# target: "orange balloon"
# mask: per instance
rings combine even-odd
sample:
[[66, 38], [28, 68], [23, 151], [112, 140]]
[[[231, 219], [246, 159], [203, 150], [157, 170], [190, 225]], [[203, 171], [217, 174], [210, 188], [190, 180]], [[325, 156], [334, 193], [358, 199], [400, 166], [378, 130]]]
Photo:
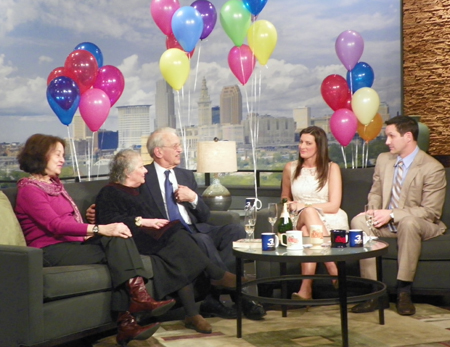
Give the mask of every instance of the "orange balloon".
[[365, 125], [358, 121], [358, 127], [357, 131], [360, 137], [366, 141], [367, 142], [368, 142], [376, 138], [379, 134], [382, 128], [383, 123], [383, 119], [379, 113], [377, 113], [373, 119], [372, 119], [368, 125]]

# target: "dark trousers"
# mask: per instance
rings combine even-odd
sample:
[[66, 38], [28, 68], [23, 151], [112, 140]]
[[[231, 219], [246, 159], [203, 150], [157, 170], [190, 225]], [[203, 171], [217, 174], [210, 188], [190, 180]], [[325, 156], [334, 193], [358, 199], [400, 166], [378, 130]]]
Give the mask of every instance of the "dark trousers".
[[109, 269], [112, 281], [113, 290], [112, 294], [111, 311], [127, 311], [129, 307], [129, 298], [125, 284], [130, 278], [140, 276], [145, 278], [146, 274], [143, 263], [135, 244], [133, 238], [127, 238], [98, 236], [89, 239], [83, 243], [77, 242], [67, 242], [48, 246], [43, 249], [44, 266], [62, 266], [75, 265], [106, 264]]
[[208, 228], [205, 228], [205, 224], [200, 225], [195, 227], [192, 236], [200, 248], [214, 264], [227, 271], [235, 273], [235, 268], [236, 260], [232, 252], [233, 242], [246, 237], [245, 229], [240, 224], [229, 224], [218, 226], [208, 225]]

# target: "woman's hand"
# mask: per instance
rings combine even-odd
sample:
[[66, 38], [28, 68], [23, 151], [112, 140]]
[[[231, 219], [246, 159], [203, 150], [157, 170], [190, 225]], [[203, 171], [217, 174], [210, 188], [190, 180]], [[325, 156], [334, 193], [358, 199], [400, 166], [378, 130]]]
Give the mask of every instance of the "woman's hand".
[[292, 202], [288, 202], [288, 210], [291, 211], [296, 211], [296, 212], [304, 208], [305, 206], [305, 204], [297, 201], [290, 201]]
[[123, 223], [113, 223], [111, 224], [103, 225], [99, 225], [99, 234], [104, 236], [115, 237], [127, 238], [132, 237], [132, 234], [129, 228]]
[[159, 229], [163, 227], [169, 223], [169, 220], [163, 219], [155, 219], [143, 218], [142, 221], [142, 226], [150, 228]]

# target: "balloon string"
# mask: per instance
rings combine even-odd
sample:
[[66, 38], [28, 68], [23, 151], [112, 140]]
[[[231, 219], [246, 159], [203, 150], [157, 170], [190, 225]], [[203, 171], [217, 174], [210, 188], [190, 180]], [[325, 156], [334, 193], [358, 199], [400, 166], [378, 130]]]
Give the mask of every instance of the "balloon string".
[[195, 78], [194, 85], [194, 94], [196, 91], [196, 89], [198, 78], [199, 63], [200, 59], [202, 45], [202, 41], [200, 41], [198, 49], [197, 59], [196, 68]]
[[[92, 133], [91, 142], [91, 158], [92, 172], [95, 170], [93, 170], [94, 168], [94, 140], [96, 132], [96, 131]], [[89, 181], [91, 180], [91, 176], [89, 176]]]
[[366, 168], [368, 165], [368, 161], [369, 147], [369, 142], [367, 142], [366, 151]]
[[69, 143], [71, 147], [71, 151], [72, 165], [74, 173], [77, 172], [78, 179], [81, 183], [81, 178], [79, 168], [76, 152], [76, 150], [73, 137], [71, 136], [69, 126], [67, 126], [68, 135], [69, 141]]
[[350, 83], [350, 90], [352, 96], [353, 94], [353, 90], [352, 83], [353, 85], [352, 76], [352, 70], [349, 71]]
[[356, 168], [355, 167], [355, 155], [354, 144], [351, 143], [350, 147], [351, 149], [351, 153], [352, 165], [352, 169]]
[[341, 150], [344, 162], [344, 168], [347, 169], [347, 161], [344, 150], [344, 146], [341, 145]]
[[354, 141], [354, 144], [356, 148], [356, 155], [355, 153], [356, 162], [355, 167], [358, 168], [358, 141]]

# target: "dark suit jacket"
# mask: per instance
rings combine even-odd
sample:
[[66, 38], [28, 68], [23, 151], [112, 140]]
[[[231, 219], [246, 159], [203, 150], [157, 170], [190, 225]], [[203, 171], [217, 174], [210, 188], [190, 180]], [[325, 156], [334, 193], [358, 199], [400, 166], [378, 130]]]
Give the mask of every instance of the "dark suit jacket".
[[[206, 223], [210, 215], [210, 210], [196, 190], [198, 187], [193, 173], [189, 170], [178, 168], [174, 168], [174, 172], [177, 179], [178, 184], [186, 186], [198, 194], [198, 202], [195, 210], [190, 203], [186, 202], [182, 203], [189, 215], [192, 223], [199, 232], [208, 232], [212, 226]], [[144, 194], [155, 218], [161, 218], [168, 219], [165, 208], [164, 202], [157, 175], [154, 163], [145, 166], [148, 171], [146, 175], [146, 180], [145, 184], [141, 186], [141, 194]]]

